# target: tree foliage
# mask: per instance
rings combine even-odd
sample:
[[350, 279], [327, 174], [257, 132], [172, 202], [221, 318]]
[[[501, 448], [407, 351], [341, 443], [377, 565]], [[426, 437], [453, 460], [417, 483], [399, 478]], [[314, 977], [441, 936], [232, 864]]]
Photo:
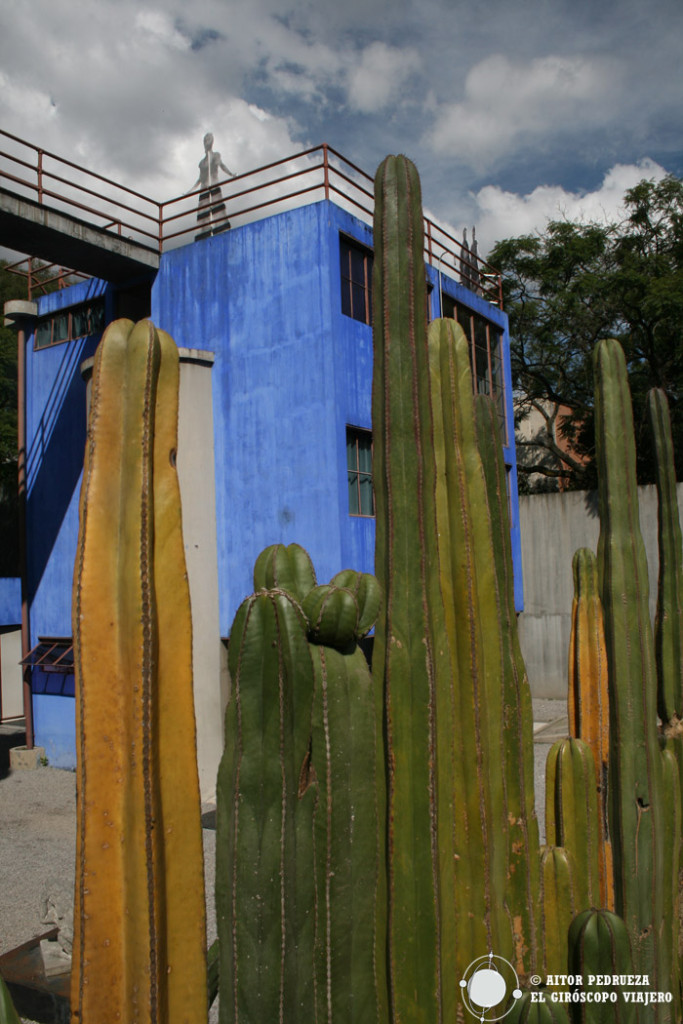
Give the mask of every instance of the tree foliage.
[[[591, 352], [599, 338], [616, 337], [625, 349], [629, 371], [638, 443], [638, 482], [654, 482], [652, 445], [647, 424], [646, 395], [651, 386], [665, 389], [670, 403], [678, 480], [683, 479], [683, 337], [683, 182], [670, 175], [659, 182], [644, 180], [625, 194], [626, 215], [620, 223], [575, 223], [561, 220], [549, 223], [544, 233], [505, 240], [496, 244], [488, 259], [503, 272], [505, 308], [510, 319], [512, 369], [518, 431], [518, 455], [522, 476], [535, 480], [526, 489], [591, 488], [595, 485], [593, 436]], [[532, 430], [520, 429], [534, 421]]]

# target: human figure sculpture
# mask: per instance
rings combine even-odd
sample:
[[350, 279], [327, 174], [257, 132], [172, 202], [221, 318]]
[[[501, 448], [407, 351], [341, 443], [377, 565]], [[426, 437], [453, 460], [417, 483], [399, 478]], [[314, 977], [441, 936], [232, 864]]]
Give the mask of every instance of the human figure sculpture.
[[467, 233], [467, 227], [463, 231], [463, 241], [461, 245], [460, 268], [460, 282], [474, 292], [479, 292], [480, 280], [478, 253], [478, 247], [475, 226], [472, 229], [472, 244], [468, 246]]
[[198, 187], [203, 190], [199, 193], [197, 220], [202, 229], [195, 237], [196, 241], [205, 238], [230, 228], [230, 223], [225, 213], [225, 204], [222, 199], [221, 187], [215, 183], [220, 180], [219, 171], [223, 171], [228, 178], [237, 176], [222, 162], [221, 154], [213, 151], [214, 135], [208, 132], [203, 139], [205, 154], [199, 163], [199, 177], [189, 192], [195, 191]]

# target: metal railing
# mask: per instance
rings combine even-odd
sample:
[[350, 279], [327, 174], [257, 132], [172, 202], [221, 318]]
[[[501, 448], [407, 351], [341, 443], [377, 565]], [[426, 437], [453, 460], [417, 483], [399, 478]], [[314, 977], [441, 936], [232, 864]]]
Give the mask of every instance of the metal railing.
[[48, 264], [29, 256], [13, 263], [6, 264], [3, 269], [8, 272], [24, 278], [27, 283], [27, 296], [30, 301], [34, 296], [47, 293], [52, 285], [56, 285], [58, 290], [71, 286], [81, 280], [87, 280], [92, 276], [80, 271], [76, 271], [57, 264]]
[[[328, 198], [366, 223], [372, 224], [374, 204], [373, 178], [326, 143], [200, 189], [160, 202], [0, 129], [0, 188], [87, 222], [102, 230], [123, 236], [160, 254], [197, 238], [259, 219], [266, 215]], [[502, 309], [502, 284], [499, 272], [479, 258], [435, 221], [425, 217], [425, 254], [427, 262]]]

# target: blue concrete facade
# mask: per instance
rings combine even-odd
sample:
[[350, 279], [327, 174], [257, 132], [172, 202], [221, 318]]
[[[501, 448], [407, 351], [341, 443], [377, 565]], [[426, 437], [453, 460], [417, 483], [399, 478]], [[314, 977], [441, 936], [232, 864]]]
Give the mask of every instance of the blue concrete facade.
[[[347, 426], [371, 429], [372, 327], [341, 313], [340, 233], [371, 247], [372, 229], [333, 203], [322, 201], [272, 216], [164, 254], [151, 288], [151, 318], [184, 348], [206, 350], [214, 355], [212, 374], [220, 631], [226, 637], [239, 602], [252, 590], [251, 573], [256, 555], [269, 543], [298, 541], [309, 550], [321, 583], [346, 566], [372, 572], [374, 559], [374, 518], [349, 515], [346, 442]], [[78, 500], [86, 427], [86, 396], [79, 366], [95, 351], [97, 335], [34, 351], [32, 335], [27, 342], [28, 537], [32, 645], [41, 637], [70, 637], [71, 583], [76, 548]], [[73, 767], [75, 758], [73, 678], [34, 672], [34, 711], [36, 742], [45, 748], [51, 764]], [[507, 316], [487, 302], [428, 267], [432, 290], [432, 315], [439, 315], [439, 289], [485, 317], [500, 330], [507, 403], [508, 437], [513, 438]], [[107, 322], [114, 317], [116, 295], [112, 284], [89, 281], [39, 299], [39, 316], [103, 297]], [[522, 598], [514, 442], [505, 450], [510, 472], [518, 608]]]

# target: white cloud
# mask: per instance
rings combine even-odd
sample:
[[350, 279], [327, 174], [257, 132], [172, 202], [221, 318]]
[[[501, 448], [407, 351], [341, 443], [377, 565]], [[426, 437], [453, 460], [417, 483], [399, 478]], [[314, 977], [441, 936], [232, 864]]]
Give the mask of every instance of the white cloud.
[[350, 69], [348, 75], [348, 96], [350, 105], [355, 109], [364, 113], [379, 111], [390, 105], [399, 105], [402, 99], [402, 89], [409, 76], [420, 68], [420, 58], [418, 52], [410, 48], [400, 49], [381, 42], [375, 42], [365, 48], [361, 53], [360, 62]]
[[573, 57], [550, 55], [523, 62], [516, 62], [501, 54], [492, 54], [476, 64], [465, 77], [465, 97], [459, 101], [442, 103], [428, 135], [429, 144], [439, 156], [449, 155], [482, 169], [491, 165], [512, 148], [516, 149], [526, 141], [536, 141], [576, 128], [579, 122], [585, 128], [602, 122], [610, 114], [612, 99], [617, 94], [621, 79], [621, 72], [616, 61], [608, 57]]
[[175, 25], [173, 20], [168, 13], [158, 10], [142, 10], [136, 12], [134, 25], [135, 33], [141, 33], [143, 43], [157, 45], [177, 51], [184, 51], [190, 48], [191, 43], [187, 36], [183, 35]]
[[525, 196], [493, 186], [486, 186], [475, 194], [477, 233], [489, 249], [496, 240], [543, 231], [548, 221], [566, 218], [572, 221], [616, 222], [624, 216], [623, 200], [625, 192], [644, 178], [660, 180], [667, 174], [663, 167], [649, 159], [645, 159], [636, 164], [614, 166], [606, 173], [600, 186], [592, 192], [571, 192], [559, 186], [541, 185]]

